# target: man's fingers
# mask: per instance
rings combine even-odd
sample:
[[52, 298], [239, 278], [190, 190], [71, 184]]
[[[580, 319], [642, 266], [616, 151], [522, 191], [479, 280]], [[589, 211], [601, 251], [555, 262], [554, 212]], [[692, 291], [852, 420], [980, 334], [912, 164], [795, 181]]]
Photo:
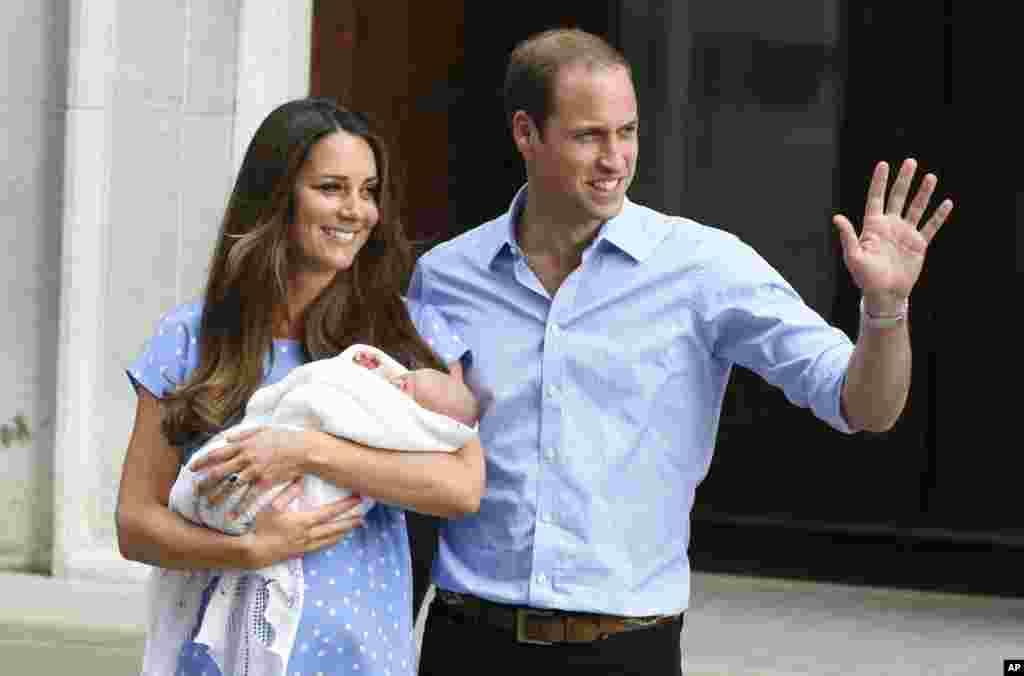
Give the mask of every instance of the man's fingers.
[[930, 173], [925, 175], [911, 204], [907, 211], [906, 219], [913, 227], [917, 227], [930, 200], [937, 182], [937, 177]]
[[865, 211], [865, 222], [872, 216], [879, 216], [883, 213], [884, 207], [884, 200], [888, 178], [889, 168], [887, 162], [881, 161], [876, 164], [869, 187]]
[[953, 208], [953, 202], [947, 199], [942, 202], [922, 229], [921, 234], [927, 243], [930, 243], [938, 231], [942, 226], [950, 214]]
[[907, 157], [902, 164], [899, 173], [891, 191], [886, 212], [892, 214], [902, 217], [904, 206], [917, 165], [916, 160]]
[[859, 246], [859, 241], [853, 226], [847, 218], [839, 213], [833, 217], [833, 223], [837, 228], [845, 255], [850, 255], [856, 251]]

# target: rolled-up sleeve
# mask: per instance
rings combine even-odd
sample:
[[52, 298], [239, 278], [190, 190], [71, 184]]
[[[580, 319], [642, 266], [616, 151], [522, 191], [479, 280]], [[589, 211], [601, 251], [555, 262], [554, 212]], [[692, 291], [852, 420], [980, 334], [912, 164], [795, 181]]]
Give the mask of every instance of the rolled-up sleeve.
[[746, 367], [781, 389], [792, 403], [809, 409], [820, 419], [844, 434], [855, 432], [842, 415], [841, 398], [847, 369], [855, 346], [846, 334], [829, 324], [802, 300], [798, 293], [772, 268], [751, 250], [745, 247], [739, 265], [727, 273], [715, 274], [706, 288], [712, 289], [705, 297], [703, 309], [715, 355], [723, 360]]

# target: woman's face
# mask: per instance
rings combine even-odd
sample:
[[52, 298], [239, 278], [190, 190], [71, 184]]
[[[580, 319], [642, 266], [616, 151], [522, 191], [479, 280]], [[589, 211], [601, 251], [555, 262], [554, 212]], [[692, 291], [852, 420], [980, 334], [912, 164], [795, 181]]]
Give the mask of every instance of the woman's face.
[[310, 150], [308, 157], [298, 173], [294, 190], [294, 223], [290, 225], [290, 237], [298, 255], [297, 272], [332, 278], [337, 272], [349, 269], [379, 220], [378, 202], [379, 182], [374, 154], [368, 142], [362, 138], [343, 131], [337, 131], [319, 140]]

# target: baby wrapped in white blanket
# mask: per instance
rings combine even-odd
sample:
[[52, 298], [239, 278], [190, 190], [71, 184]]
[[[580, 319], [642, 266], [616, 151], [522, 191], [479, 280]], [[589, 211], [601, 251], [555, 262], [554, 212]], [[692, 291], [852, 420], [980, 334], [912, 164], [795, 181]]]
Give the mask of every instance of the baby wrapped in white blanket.
[[[432, 370], [410, 371], [383, 352], [371, 346], [353, 345], [336, 357], [312, 362], [297, 368], [276, 384], [259, 389], [249, 400], [242, 421], [212, 439], [192, 456], [190, 463], [225, 444], [224, 435], [257, 426], [320, 430], [371, 447], [411, 451], [456, 451], [475, 436], [475, 420], [450, 405]], [[222, 673], [234, 673], [238, 639], [228, 634], [229, 617], [244, 605], [247, 616], [254, 607], [265, 609], [263, 621], [273, 630], [262, 636], [249, 636], [243, 643], [263, 650], [254, 655], [250, 648], [245, 658], [249, 674], [284, 674], [302, 613], [303, 587], [301, 558], [292, 559], [258, 570], [180, 571], [156, 569], [151, 579], [150, 617], [143, 675], [173, 673], [177, 651], [197, 616], [203, 590], [214, 574], [221, 576], [212, 594], [195, 641], [206, 645]], [[277, 485], [261, 495], [247, 513], [228, 519], [246, 491], [245, 485], [235, 488], [215, 507], [196, 493], [196, 484], [203, 478], [184, 465], [171, 491], [169, 507], [195, 523], [235, 535], [249, 531], [256, 513], [267, 506], [288, 484]], [[302, 505], [292, 504], [291, 509], [313, 509], [351, 494], [310, 474], [304, 477]], [[373, 501], [365, 497], [350, 513], [364, 514], [373, 507]], [[252, 622], [242, 622], [248, 632]]]

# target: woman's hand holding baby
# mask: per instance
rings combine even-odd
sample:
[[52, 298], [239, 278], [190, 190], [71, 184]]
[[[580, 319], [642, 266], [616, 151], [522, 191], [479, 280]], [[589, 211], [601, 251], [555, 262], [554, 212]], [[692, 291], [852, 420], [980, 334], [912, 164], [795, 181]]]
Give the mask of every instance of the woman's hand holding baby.
[[287, 511], [288, 504], [301, 495], [302, 480], [297, 479], [271, 503], [272, 507], [256, 514], [253, 529], [247, 534], [240, 536], [249, 553], [247, 558], [248, 568], [257, 569], [291, 558], [334, 545], [354, 529], [362, 525], [363, 521], [360, 515], [344, 516], [360, 504], [359, 496], [352, 496], [340, 499], [313, 511]]
[[269, 507], [252, 515], [252, 529], [240, 536], [245, 544], [248, 567], [256, 569], [335, 544], [353, 529], [363, 525], [361, 514], [345, 515], [360, 504], [361, 498], [355, 495], [337, 500], [312, 511], [289, 510], [289, 505], [302, 495], [308, 442], [303, 432], [265, 427], [258, 427], [227, 435], [224, 446], [211, 451], [191, 465], [192, 472], [205, 472], [205, 478], [197, 485], [196, 492], [215, 505], [241, 486], [247, 487], [230, 519], [249, 512], [262, 494], [276, 486], [288, 484], [270, 503]]
[[258, 495], [278, 485], [292, 481], [306, 474], [308, 441], [304, 432], [264, 427], [257, 427], [228, 435], [225, 445], [212, 451], [192, 464], [189, 468], [194, 472], [205, 472], [205, 478], [197, 484], [196, 491], [199, 496], [206, 497], [211, 505], [217, 505], [240, 486], [247, 486], [246, 493], [237, 510], [242, 514], [255, 500]]

